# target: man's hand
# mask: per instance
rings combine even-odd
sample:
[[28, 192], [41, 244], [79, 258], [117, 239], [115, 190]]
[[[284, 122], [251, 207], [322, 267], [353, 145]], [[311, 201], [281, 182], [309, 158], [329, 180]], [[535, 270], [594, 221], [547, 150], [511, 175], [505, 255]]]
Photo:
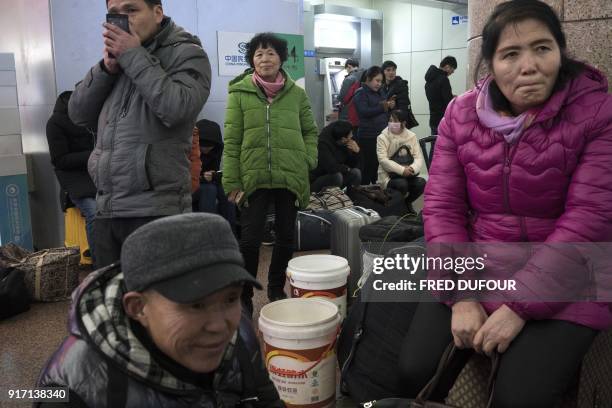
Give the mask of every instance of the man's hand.
[[404, 169], [403, 176], [406, 177], [414, 176], [414, 171], [411, 166], [405, 166]]
[[491, 315], [477, 332], [474, 338], [474, 347], [477, 352], [483, 352], [489, 356], [495, 351], [499, 353], [505, 352], [514, 338], [518, 335], [525, 325], [525, 321], [518, 315], [508, 307], [503, 305], [493, 313]]
[[107, 72], [111, 74], [118, 74], [120, 71], [120, 67], [116, 59], [109, 56], [109, 52], [107, 50], [106, 46], [104, 47], [103, 56], [103, 62]]
[[358, 144], [357, 144], [355, 140], [352, 139], [348, 141], [346, 145], [347, 149], [356, 154], [357, 154], [360, 152], [360, 148]]
[[125, 52], [130, 49], [138, 47], [141, 45], [141, 41], [137, 34], [128, 33], [113, 24], [105, 23], [103, 25], [105, 29], [103, 33], [105, 49], [105, 54], [108, 53], [112, 54], [117, 59]]
[[456, 347], [462, 349], [474, 347], [474, 337], [481, 328], [487, 319], [487, 315], [480, 303], [473, 301], [460, 301], [453, 305], [452, 310], [451, 330]]
[[208, 171], [204, 173], [203, 177], [207, 182], [211, 182], [213, 181], [214, 173], [216, 172], [212, 171]]

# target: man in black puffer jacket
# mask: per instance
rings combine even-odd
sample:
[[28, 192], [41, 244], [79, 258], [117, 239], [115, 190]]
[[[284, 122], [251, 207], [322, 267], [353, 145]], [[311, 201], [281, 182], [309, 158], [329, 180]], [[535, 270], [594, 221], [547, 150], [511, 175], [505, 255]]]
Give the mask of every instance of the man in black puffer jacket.
[[95, 132], [91, 129], [75, 125], [68, 116], [68, 104], [72, 91], [65, 91], [59, 95], [52, 115], [47, 123], [46, 132], [52, 164], [61, 187], [67, 193], [70, 200], [80, 211], [86, 221], [86, 232], [91, 254], [94, 255], [93, 244], [93, 224], [96, 212], [96, 188], [87, 170], [87, 163], [95, 143]]
[[262, 287], [244, 268], [238, 245], [226, 220], [215, 214], [194, 213], [166, 217], [142, 226], [128, 237], [122, 246], [121, 265], [114, 264], [90, 274], [73, 295], [73, 308], [70, 314], [69, 335], [44, 368], [38, 383], [40, 387], [68, 387], [70, 401], [68, 405], [43, 403], [38, 408], [65, 407], [178, 407], [215, 408], [219, 407], [279, 408], [284, 406], [263, 364], [258, 342], [250, 321], [241, 314], [241, 293], [244, 285]]

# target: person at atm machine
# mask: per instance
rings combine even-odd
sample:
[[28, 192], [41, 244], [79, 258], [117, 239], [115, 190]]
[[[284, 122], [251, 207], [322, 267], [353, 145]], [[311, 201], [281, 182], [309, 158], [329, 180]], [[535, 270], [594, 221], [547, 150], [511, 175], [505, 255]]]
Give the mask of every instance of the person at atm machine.
[[348, 115], [349, 105], [344, 103], [345, 98], [349, 92], [352, 85], [356, 82], [360, 82], [363, 74], [364, 70], [359, 67], [359, 61], [356, 59], [347, 59], [345, 63], [345, 68], [348, 73], [342, 83], [340, 91], [338, 95], [337, 99], [341, 104], [341, 108], [339, 118], [341, 120], [348, 120]]

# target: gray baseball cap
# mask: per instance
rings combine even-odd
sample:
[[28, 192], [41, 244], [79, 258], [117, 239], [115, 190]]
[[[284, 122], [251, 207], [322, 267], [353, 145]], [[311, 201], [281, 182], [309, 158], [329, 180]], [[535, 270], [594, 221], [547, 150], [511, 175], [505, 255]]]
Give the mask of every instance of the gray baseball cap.
[[121, 252], [121, 267], [128, 291], [140, 292], [149, 289], [154, 289], [165, 297], [177, 303], [193, 303], [217, 291], [234, 284], [249, 284], [261, 290], [261, 284], [246, 271], [239, 247], [228, 222], [218, 215], [206, 213], [190, 213], [161, 218], [138, 228], [124, 241]]

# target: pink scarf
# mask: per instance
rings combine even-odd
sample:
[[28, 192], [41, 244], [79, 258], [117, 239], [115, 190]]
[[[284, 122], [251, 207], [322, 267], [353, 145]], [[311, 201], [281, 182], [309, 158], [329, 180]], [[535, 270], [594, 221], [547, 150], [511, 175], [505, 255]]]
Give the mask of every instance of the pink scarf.
[[479, 120], [484, 126], [502, 134], [507, 143], [512, 144], [518, 139], [526, 128], [529, 127], [535, 118], [535, 112], [531, 111], [527, 111], [517, 116], [505, 116], [494, 110], [492, 102], [489, 93], [489, 87], [493, 77], [488, 77], [481, 86], [480, 92], [477, 98], [476, 109]]
[[274, 98], [278, 93], [285, 85], [285, 79], [281, 72], [279, 71], [274, 82], [269, 82], [265, 81], [262, 77], [258, 75], [256, 71], [253, 71], [252, 78], [253, 83], [258, 86], [262, 87], [265, 93], [269, 103], [271, 103]]

